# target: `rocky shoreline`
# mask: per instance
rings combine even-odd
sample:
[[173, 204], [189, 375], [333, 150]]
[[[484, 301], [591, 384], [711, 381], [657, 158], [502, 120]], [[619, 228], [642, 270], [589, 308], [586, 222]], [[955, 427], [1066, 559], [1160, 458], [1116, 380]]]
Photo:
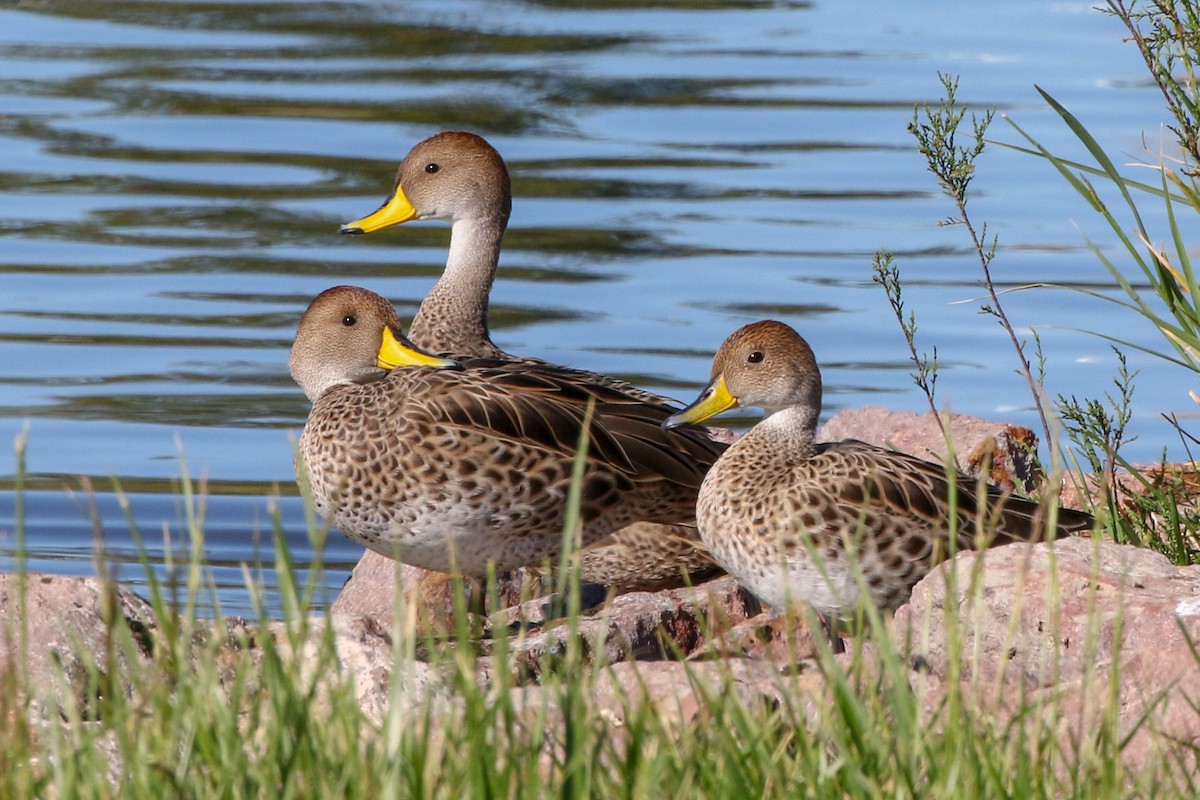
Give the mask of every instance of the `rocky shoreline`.
[[[1200, 566], [1176, 567], [1155, 551], [1076, 537], [1051, 544], [1011, 545], [981, 553], [965, 552], [934, 570], [879, 632], [833, 658], [845, 663], [876, 660], [883, 645], [903, 654], [920, 707], [933, 716], [953, 681], [962, 684], [963, 696], [1000, 725], [1039, 725], [1029, 708], [1054, 703], [1056, 734], [1069, 743], [1087, 737], [1098, 713], [1096, 686], [1114, 680], [1118, 732], [1129, 740], [1122, 752], [1132, 770], [1166, 756], [1196, 768], [1200, 744]], [[545, 600], [531, 601], [491, 614], [491, 631], [513, 631], [498, 657], [484, 640], [474, 661], [479, 685], [488, 686], [503, 670], [523, 703], [541, 703], [539, 678], [563, 649], [564, 636], [577, 635], [585, 642], [588, 659], [608, 665], [597, 680], [594, 702], [615, 729], [638, 704], [650, 704], [661, 720], [685, 726], [704, 713], [703, 687], [722, 687], [748, 702], [780, 702], [783, 691], [815, 711], [829, 699], [821, 669], [799, 669], [821, 646], [801, 618], [765, 610], [727, 577], [686, 589], [620, 595], [580, 620], [575, 634], [563, 620], [545, 620]], [[0, 616], [7, 628], [0, 645], [0, 664], [10, 671], [25, 644], [23, 674], [32, 716], [50, 722], [66, 704], [83, 709], [102, 702], [86, 664], [103, 663], [111, 670], [110, 692], [136, 660], [145, 666], [160, 656], [154, 642], [162, 625], [147, 602], [126, 589], [92, 578], [0, 575]], [[381, 723], [396, 700], [414, 708], [444, 695], [447, 664], [418, 657], [398, 664], [395, 634], [411, 636], [426, 624], [449, 624], [450, 590], [446, 579], [367, 553], [326, 616], [313, 619], [301, 641], [283, 621], [260, 626], [235, 618], [213, 621], [212, 632], [242, 650], [265, 638], [300, 658], [331, 633], [343, 673], [352, 676], [359, 704], [368, 719]], [[1036, 474], [1028, 430], [956, 417], [953, 436], [960, 463], [967, 468], [984, 466], [1019, 483]], [[933, 420], [866, 410], [836, 416], [825, 428], [830, 436], [858, 438], [937, 458], [946, 444], [935, 423], [920, 437], [912, 432]], [[134, 648], [113, 648], [112, 626], [127, 629]]]

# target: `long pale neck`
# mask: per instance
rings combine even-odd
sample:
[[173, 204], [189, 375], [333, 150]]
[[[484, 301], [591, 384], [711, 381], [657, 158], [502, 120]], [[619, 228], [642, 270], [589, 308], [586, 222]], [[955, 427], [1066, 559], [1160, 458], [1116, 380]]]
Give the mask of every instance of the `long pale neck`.
[[505, 225], [503, 221], [492, 219], [462, 219], [453, 223], [447, 264], [440, 279], [422, 303], [411, 325], [409, 336], [418, 346], [435, 352], [466, 356], [496, 357], [506, 355], [492, 343], [488, 329], [488, 309], [489, 295], [497, 267]]

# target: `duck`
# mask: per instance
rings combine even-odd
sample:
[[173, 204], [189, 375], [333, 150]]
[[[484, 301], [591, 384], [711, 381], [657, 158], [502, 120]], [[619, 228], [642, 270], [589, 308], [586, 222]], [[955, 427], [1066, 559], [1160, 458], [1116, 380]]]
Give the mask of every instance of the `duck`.
[[586, 546], [634, 522], [678, 524], [695, 520], [695, 495], [706, 471], [723, 449], [699, 430], [672, 437], [661, 425], [676, 409], [634, 399], [604, 384], [553, 368], [498, 359], [451, 359], [426, 351], [404, 336], [394, 308], [380, 295], [360, 287], [336, 286], [315, 297], [301, 318], [289, 358], [290, 372], [312, 404], [297, 450], [297, 478], [311, 495], [316, 512], [351, 539], [376, 552], [422, 568], [477, 578], [557, 557], [569, 517], [567, 498], [581, 437], [586, 435], [587, 448], [580, 488], [581, 539]]
[[482, 137], [466, 131], [443, 131], [417, 143], [400, 163], [391, 194], [378, 209], [365, 217], [343, 224], [338, 231], [345, 236], [367, 234], [414, 220], [444, 220], [452, 225], [447, 263], [437, 283], [423, 300], [407, 331], [411, 342], [446, 355], [521, 360], [493, 343], [488, 326], [489, 299], [512, 207], [511, 183], [507, 167], [499, 152]]
[[[488, 323], [489, 300], [512, 207], [511, 179], [503, 157], [485, 138], [467, 131], [443, 131], [418, 142], [399, 164], [392, 192], [376, 211], [339, 227], [343, 235], [367, 234], [415, 220], [440, 220], [450, 223], [451, 235], [446, 268], [417, 311], [408, 329], [408, 338], [418, 346], [453, 359], [488, 358], [559, 369], [566, 378], [599, 384], [653, 406], [675, 402], [611, 376], [508, 353], [493, 342]], [[585, 583], [598, 583], [617, 591], [653, 591], [698, 583], [722, 574], [720, 569], [703, 548], [693, 524], [665, 526], [654, 523], [638, 523], [582, 553], [582, 578]]]
[[700, 538], [716, 561], [762, 603], [778, 608], [807, 603], [829, 625], [853, 620], [862, 601], [884, 610], [893, 610], [910, 597], [912, 587], [938, 563], [960, 550], [1031, 541], [1088, 530], [1094, 522], [1089, 514], [1026, 499], [933, 462], [853, 440], [816, 442], [816, 430], [822, 402], [822, 377], [810, 344], [787, 324], [768, 319], [739, 328], [721, 344], [713, 360], [709, 383], [692, 404], [668, 418], [663, 425], [669, 430], [697, 424], [729, 408], [760, 407], [766, 415], [723, 453], [707, 474], [699, 490], [696, 515]]
[[512, 211], [511, 179], [505, 162], [497, 150], [481, 136], [467, 131], [444, 131], [424, 139], [411, 149], [397, 170], [393, 191], [378, 209], [364, 217], [339, 226], [342, 235], [364, 235], [415, 220], [439, 220], [451, 223], [451, 234], [446, 265], [438, 281], [422, 301], [408, 328], [408, 338], [420, 347], [453, 358], [489, 358], [553, 366], [590, 381], [597, 381], [637, 398], [657, 403], [673, 401], [614, 377], [507, 352], [493, 342], [488, 323], [490, 293], [497, 273], [502, 242]]

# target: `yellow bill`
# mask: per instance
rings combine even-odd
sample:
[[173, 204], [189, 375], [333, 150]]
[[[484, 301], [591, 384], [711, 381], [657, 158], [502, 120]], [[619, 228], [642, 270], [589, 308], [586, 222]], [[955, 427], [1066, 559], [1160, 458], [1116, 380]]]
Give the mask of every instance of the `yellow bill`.
[[405, 337], [398, 335], [389, 327], [384, 327], [382, 342], [377, 358], [377, 366], [381, 369], [390, 370], [403, 366], [423, 366], [454, 369], [462, 369], [461, 364], [453, 360], [432, 355], [421, 350]]
[[699, 423], [715, 415], [738, 405], [738, 401], [728, 390], [723, 375], [718, 375], [705, 389], [693, 403], [665, 420], [662, 424], [663, 429], [669, 429], [690, 423]]
[[417, 217], [417, 211], [405, 195], [401, 187], [397, 186], [392, 194], [378, 210], [364, 217], [342, 225], [339, 233], [346, 234], [364, 234], [409, 221]]

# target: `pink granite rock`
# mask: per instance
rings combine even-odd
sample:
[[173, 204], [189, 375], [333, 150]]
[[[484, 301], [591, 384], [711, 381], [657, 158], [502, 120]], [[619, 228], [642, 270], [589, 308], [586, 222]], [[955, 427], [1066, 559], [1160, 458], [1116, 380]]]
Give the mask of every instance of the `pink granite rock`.
[[[957, 465], [965, 474], [976, 476], [986, 467], [991, 482], [1027, 493], [1034, 491], [1042, 481], [1042, 472], [1036, 456], [1038, 437], [1028, 428], [953, 413], [948, 417]], [[891, 448], [938, 463], [945, 461], [948, 450], [942, 422], [930, 412], [922, 414], [889, 410], [881, 407], [840, 410], [824, 424], [818, 433], [818, 441], [856, 439], [881, 447]]]
[[[145, 664], [150, 662], [155, 617], [150, 606], [133, 592], [99, 579], [31, 573], [24, 576], [24, 598], [21, 602], [22, 576], [0, 573], [0, 670], [18, 669], [21, 685], [31, 688], [30, 703], [37, 714], [44, 717], [58, 716], [70, 705], [81, 717], [95, 719], [102, 709], [101, 685], [109, 691], [132, 692], [132, 687], [126, 679], [129, 655]], [[115, 646], [126, 635], [134, 645], [132, 649]], [[114, 661], [105, 658], [111, 642]], [[118, 674], [108, 674], [113, 666]]]
[[[330, 615], [350, 617], [371, 617], [385, 628], [391, 628], [398, 600], [402, 607], [413, 606], [419, 630], [427, 632], [453, 630], [454, 596], [453, 582], [449, 574], [427, 570], [400, 563], [368, 549], [364, 554], [330, 607]], [[500, 577], [497, 588], [500, 607], [507, 607], [540, 593], [540, 580], [532, 571], [517, 570]], [[403, 595], [397, 599], [397, 586], [403, 586]]]
[[927, 665], [932, 675], [913, 679], [926, 687], [926, 705], [936, 707], [951, 673], [959, 672], [968, 696], [1002, 724], [1013, 721], [1055, 725], [1071, 742], [1094, 735], [1108, 713], [1115, 715], [1116, 736], [1129, 739], [1121, 754], [1132, 769], [1153, 765], [1158, 758], [1180, 759], [1194, 771], [1200, 744], [1200, 659], [1195, 648], [1200, 639], [1200, 566], [1176, 567], [1163, 556], [1150, 550], [1074, 537], [1049, 544], [1014, 544], [979, 553], [965, 552], [935, 570], [915, 587], [911, 602], [896, 611], [893, 634]]

